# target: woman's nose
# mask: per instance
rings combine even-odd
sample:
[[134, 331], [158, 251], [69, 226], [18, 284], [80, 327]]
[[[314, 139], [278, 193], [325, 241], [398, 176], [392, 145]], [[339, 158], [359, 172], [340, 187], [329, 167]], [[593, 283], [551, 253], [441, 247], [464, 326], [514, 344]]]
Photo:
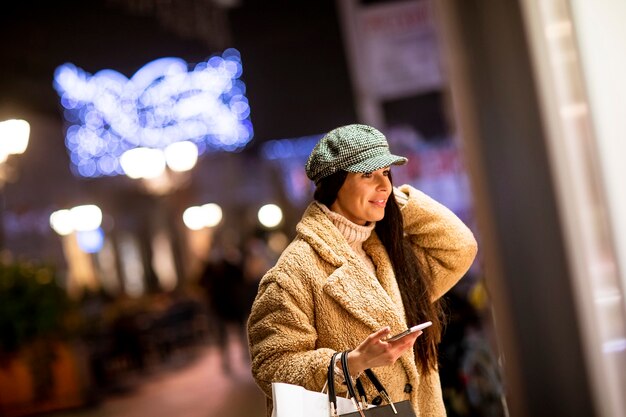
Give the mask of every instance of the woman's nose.
[[379, 175], [378, 177], [378, 181], [377, 188], [380, 190], [386, 190], [391, 188], [391, 183], [388, 177], [384, 175]]

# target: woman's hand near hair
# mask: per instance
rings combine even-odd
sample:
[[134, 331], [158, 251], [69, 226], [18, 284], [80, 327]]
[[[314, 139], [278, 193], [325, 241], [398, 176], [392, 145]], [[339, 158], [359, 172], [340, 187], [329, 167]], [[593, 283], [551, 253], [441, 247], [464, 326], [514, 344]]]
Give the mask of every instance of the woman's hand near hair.
[[390, 342], [386, 342], [385, 339], [391, 336], [389, 327], [385, 327], [378, 331], [371, 334], [353, 350], [348, 353], [348, 362], [349, 370], [352, 375], [358, 375], [366, 369], [375, 367], [388, 366], [394, 364], [407, 350], [411, 349], [417, 339], [422, 333], [422, 331], [410, 334], [395, 341]]
[[408, 200], [408, 195], [397, 187], [393, 187], [393, 194], [397, 202], [401, 209], [407, 204]]

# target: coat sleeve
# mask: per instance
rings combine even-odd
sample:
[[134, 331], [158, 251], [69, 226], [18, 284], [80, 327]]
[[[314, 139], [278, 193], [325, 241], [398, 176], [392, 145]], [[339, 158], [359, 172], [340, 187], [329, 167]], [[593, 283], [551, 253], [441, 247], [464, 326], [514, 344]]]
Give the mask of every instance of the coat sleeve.
[[430, 274], [434, 284], [433, 301], [441, 297], [460, 280], [470, 267], [477, 253], [477, 243], [470, 229], [449, 209], [420, 191], [408, 185], [399, 186], [399, 190], [408, 195], [408, 200], [402, 210], [405, 232], [413, 247], [419, 263], [423, 270]]
[[253, 376], [259, 386], [267, 396], [271, 398], [271, 382], [284, 382], [302, 386], [310, 390], [321, 391], [326, 381], [326, 372], [333, 350], [325, 348], [316, 349], [317, 333], [314, 326], [313, 299], [312, 293], [297, 276], [288, 276], [275, 267], [266, 274], [262, 280], [248, 321], [248, 329]]

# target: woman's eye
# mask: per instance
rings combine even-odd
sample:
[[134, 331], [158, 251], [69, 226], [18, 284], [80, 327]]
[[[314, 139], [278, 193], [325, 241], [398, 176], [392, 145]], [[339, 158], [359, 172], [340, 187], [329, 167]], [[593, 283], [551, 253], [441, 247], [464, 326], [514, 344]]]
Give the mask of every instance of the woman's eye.
[[389, 176], [390, 174], [390, 170], [385, 170], [384, 172], [383, 170], [383, 175], [385, 176]]
[[361, 175], [365, 178], [370, 178], [372, 175], [372, 173], [364, 173]]

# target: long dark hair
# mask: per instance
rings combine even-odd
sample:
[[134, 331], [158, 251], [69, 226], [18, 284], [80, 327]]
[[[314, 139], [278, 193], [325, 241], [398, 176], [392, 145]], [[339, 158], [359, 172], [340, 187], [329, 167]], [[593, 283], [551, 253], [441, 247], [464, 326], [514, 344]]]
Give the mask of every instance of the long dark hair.
[[[433, 325], [420, 336], [414, 346], [415, 359], [421, 373], [437, 370], [438, 358], [438, 344], [440, 343], [444, 322], [442, 302], [438, 300], [431, 302], [433, 294], [433, 286], [431, 281], [425, 277], [421, 270], [416, 257], [409, 243], [404, 235], [403, 219], [398, 205], [392, 193], [386, 205], [384, 218], [376, 223], [374, 230], [385, 248], [390, 258], [401, 295], [405, 311], [407, 323], [411, 326], [426, 321], [432, 321]], [[315, 200], [329, 207], [335, 202], [338, 193], [346, 178], [348, 173], [344, 171], [339, 171], [322, 179], [317, 185], [314, 194]], [[390, 172], [388, 179], [392, 180]]]

